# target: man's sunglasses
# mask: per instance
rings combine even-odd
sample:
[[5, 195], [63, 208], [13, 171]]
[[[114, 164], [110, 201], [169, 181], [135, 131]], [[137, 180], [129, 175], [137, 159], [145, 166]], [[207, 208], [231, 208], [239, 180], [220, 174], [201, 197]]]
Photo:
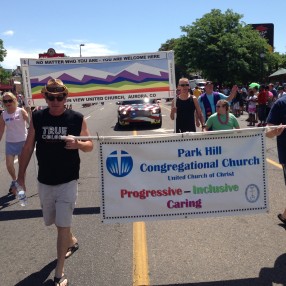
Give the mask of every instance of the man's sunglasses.
[[58, 101], [63, 101], [64, 100], [66, 96], [65, 95], [57, 96], [50, 95], [46, 95], [46, 98], [50, 101], [54, 101], [56, 99]]
[[12, 103], [14, 101], [12, 99], [8, 99], [8, 100], [3, 99], [3, 103]]
[[46, 86], [46, 90], [51, 93], [59, 92], [63, 92], [65, 91], [65, 87], [53, 86]]
[[185, 87], [190, 85], [189, 84], [180, 84], [181, 87]]
[[216, 105], [216, 108], [225, 107], [227, 105]]

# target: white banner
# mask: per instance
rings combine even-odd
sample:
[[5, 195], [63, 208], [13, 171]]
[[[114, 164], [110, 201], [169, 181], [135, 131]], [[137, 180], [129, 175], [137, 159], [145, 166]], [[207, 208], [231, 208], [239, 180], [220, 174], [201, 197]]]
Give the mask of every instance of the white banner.
[[147, 97], [154, 99], [157, 98], [173, 98], [176, 90], [174, 60], [174, 51], [159, 51], [161, 52], [94, 57], [89, 57], [45, 58], [33, 59], [21, 58], [21, 64], [23, 72], [23, 85], [28, 105], [46, 105], [45, 99], [41, 93], [41, 89], [45, 86], [51, 77], [61, 79], [69, 90], [69, 95], [67, 99], [67, 104], [74, 104], [93, 103], [109, 101], [118, 101], [134, 99], [141, 99]]
[[157, 136], [152, 138], [145, 136], [137, 137], [110, 137], [98, 141], [101, 166], [102, 200], [101, 209], [102, 221], [114, 223], [119, 222], [177, 219], [216, 216], [228, 216], [263, 213], [268, 211], [267, 177], [265, 162], [265, 136], [263, 130], [249, 130], [227, 132], [189, 133]]

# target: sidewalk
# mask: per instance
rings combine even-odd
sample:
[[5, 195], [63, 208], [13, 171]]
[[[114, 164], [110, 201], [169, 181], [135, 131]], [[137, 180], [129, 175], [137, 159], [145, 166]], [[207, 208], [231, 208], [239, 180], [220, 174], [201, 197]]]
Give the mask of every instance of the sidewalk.
[[[246, 125], [248, 125], [248, 121], [245, 120], [248, 118], [248, 114], [245, 110], [243, 113], [243, 115], [239, 115], [241, 116], [237, 117], [238, 123], [239, 121], [240, 128], [252, 128]], [[255, 125], [254, 127], [256, 127]], [[256, 124], [257, 126], [257, 123]]]

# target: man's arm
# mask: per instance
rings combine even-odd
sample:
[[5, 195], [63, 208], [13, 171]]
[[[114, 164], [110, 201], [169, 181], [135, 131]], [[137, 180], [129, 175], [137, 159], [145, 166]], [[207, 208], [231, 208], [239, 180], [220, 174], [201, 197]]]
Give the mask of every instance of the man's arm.
[[230, 102], [231, 101], [232, 101], [234, 97], [235, 97], [238, 90], [238, 86], [236, 85], [235, 84], [232, 88], [230, 95], [225, 99]]
[[[88, 140], [84, 141], [79, 141], [79, 149], [84, 152], [89, 152], [93, 150], [93, 141], [91, 140]], [[83, 119], [82, 125], [82, 129], [80, 135], [83, 136], [90, 136], [90, 133], [88, 129], [87, 124], [85, 119]]]
[[[200, 122], [201, 124], [203, 130], [205, 126], [205, 124], [203, 114], [199, 104], [198, 100], [194, 95], [193, 99], [196, 111], [196, 125], [198, 122], [198, 118]], [[198, 128], [201, 125], [197, 125]]]
[[[89, 152], [93, 150], [93, 144], [92, 140], [79, 140], [75, 139], [73, 135], [68, 135], [66, 139], [65, 140], [66, 144], [65, 148], [68, 149], [78, 149], [84, 152]], [[83, 119], [81, 131], [80, 136], [90, 136], [89, 130], [88, 130], [86, 121], [87, 120]]]
[[174, 99], [172, 100], [171, 109], [170, 116], [171, 120], [174, 120], [176, 111], [175, 102], [174, 104]]
[[[284, 130], [285, 128], [286, 127], [281, 125], [283, 124], [280, 124], [281, 126], [277, 128], [270, 129], [265, 133], [266, 137], [271, 138], [275, 137], [276, 136], [280, 136]], [[267, 122], [267, 126], [274, 126], [274, 124], [268, 123]]]

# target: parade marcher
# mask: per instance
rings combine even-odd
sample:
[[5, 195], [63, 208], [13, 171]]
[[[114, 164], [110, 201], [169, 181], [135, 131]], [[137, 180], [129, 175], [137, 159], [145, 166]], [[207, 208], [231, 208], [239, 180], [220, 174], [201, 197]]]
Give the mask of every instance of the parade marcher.
[[199, 97], [198, 101], [200, 106], [203, 113], [204, 118], [205, 122], [209, 117], [211, 115], [216, 112], [216, 108], [215, 107], [218, 100], [223, 99], [227, 100], [230, 103], [235, 96], [237, 92], [237, 85], [234, 85], [229, 96], [227, 96], [223, 94], [218, 92], [214, 92], [214, 86], [212, 82], [211, 81], [207, 81], [205, 87], [205, 93], [204, 93]]
[[277, 88], [278, 92], [277, 97], [280, 98], [286, 95], [286, 91], [285, 93], [284, 88], [283, 86], [280, 86]]
[[271, 108], [272, 108], [272, 107], [274, 103], [277, 99], [277, 94], [275, 97], [271, 91], [270, 92], [269, 86], [266, 86], [265, 88], [267, 95], [268, 101], [267, 99], [266, 114], [266, 118], [267, 118]]
[[[282, 97], [276, 101], [275, 102], [272, 107], [269, 113], [268, 117], [266, 121], [267, 122], [267, 126], [281, 125], [281, 126], [275, 129], [270, 129], [266, 132], [266, 136], [270, 138], [277, 137], [277, 147], [279, 162], [282, 166], [283, 171], [284, 175], [284, 181], [286, 186], [286, 147], [285, 149], [286, 143], [286, 133], [285, 129], [286, 121], [286, 97]], [[284, 211], [285, 212], [278, 214], [278, 218], [286, 225], [286, 207]]]
[[260, 122], [257, 126], [259, 127], [264, 126], [266, 125], [265, 121], [266, 121], [267, 110], [268, 94], [268, 93], [265, 88], [265, 85], [260, 85], [259, 92], [257, 96], [258, 110], [258, 118]]
[[241, 88], [239, 86], [236, 94], [233, 100], [232, 101], [232, 110], [234, 115], [238, 118], [240, 116], [241, 112], [240, 104], [242, 100]]
[[273, 97], [277, 99], [278, 95], [278, 93], [276, 89], [277, 88], [275, 88], [273, 83], [269, 83], [268, 88], [269, 86], [269, 91], [272, 92], [273, 96]]
[[250, 89], [248, 93], [247, 99], [248, 105], [248, 111], [247, 109], [249, 116], [249, 122], [248, 126], [255, 126], [256, 107], [257, 99], [257, 95], [255, 94], [253, 89]]
[[0, 142], [6, 127], [6, 151], [5, 149], [6, 157], [6, 164], [7, 170], [10, 175], [12, 180], [11, 184], [9, 188], [9, 193], [14, 193], [16, 190], [15, 181], [16, 183], [16, 174], [14, 162], [16, 155], [18, 159], [19, 164], [21, 160], [21, 152], [27, 137], [27, 125], [29, 121], [28, 113], [22, 108], [17, 107], [18, 103], [17, 98], [14, 94], [10, 92], [3, 93], [2, 103], [3, 101], [4, 110], [0, 116]]
[[[92, 141], [88, 140], [76, 140], [73, 136], [89, 136], [89, 132], [86, 121], [81, 113], [65, 108], [66, 101], [68, 96], [68, 90], [61, 80], [57, 79], [50, 79], [41, 91], [49, 108], [33, 112], [27, 139], [23, 149], [23, 153], [21, 162], [19, 166], [18, 183], [26, 189], [24, 175], [32, 155], [36, 142], [36, 154], [38, 162], [38, 191], [43, 214], [44, 221], [47, 226], [55, 224], [57, 231], [57, 264], [55, 269], [54, 286], [63, 286], [68, 284], [67, 277], [64, 273], [64, 265], [65, 259], [71, 256], [78, 248], [78, 243], [76, 237], [71, 233], [72, 215], [76, 201], [78, 189], [78, 183], [80, 164], [79, 150], [86, 152], [92, 151], [93, 147]], [[67, 136], [67, 140], [61, 140], [59, 136]]]
[[216, 105], [216, 108], [217, 112], [211, 115], [207, 120], [205, 129], [206, 131], [210, 130], [215, 131], [220, 130], [239, 129], [240, 127], [238, 122], [236, 116], [229, 112], [229, 104], [227, 100], [219, 100]]
[[195, 97], [198, 98], [202, 93], [202, 92], [200, 88], [198, 88], [200, 87], [196, 85], [193, 91], [193, 95], [197, 96]]
[[202, 129], [204, 126], [204, 121], [201, 109], [200, 108], [196, 96], [189, 93], [189, 82], [187, 78], [181, 78], [179, 81], [178, 88], [180, 92], [176, 99], [172, 101], [170, 117], [173, 121], [176, 113], [176, 133], [191, 132], [196, 132], [196, 124], [199, 128], [201, 122]]
[[23, 97], [21, 93], [18, 93], [16, 97], [17, 97], [18, 107], [24, 107], [25, 105]]

